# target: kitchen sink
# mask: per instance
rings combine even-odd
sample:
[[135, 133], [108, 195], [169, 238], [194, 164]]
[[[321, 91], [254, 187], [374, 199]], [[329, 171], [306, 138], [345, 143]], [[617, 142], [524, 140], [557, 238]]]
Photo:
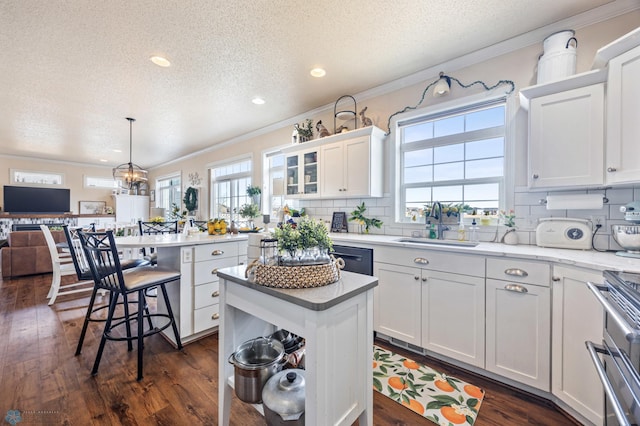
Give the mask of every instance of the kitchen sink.
[[447, 240], [443, 240], [420, 238], [410, 238], [406, 237], [395, 240], [396, 242], [409, 243], [413, 243], [425, 245], [442, 246], [451, 246], [470, 247], [474, 247], [478, 245], [478, 242], [464, 241]]

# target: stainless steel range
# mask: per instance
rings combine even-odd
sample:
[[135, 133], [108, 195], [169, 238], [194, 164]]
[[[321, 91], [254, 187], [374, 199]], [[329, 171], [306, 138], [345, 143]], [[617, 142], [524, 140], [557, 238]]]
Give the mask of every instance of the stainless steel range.
[[[606, 425], [640, 425], [640, 274], [611, 271], [604, 271], [604, 285], [587, 284], [589, 288], [604, 307], [606, 314], [602, 345], [586, 341], [587, 347], [605, 389]], [[602, 361], [598, 355], [602, 355]]]

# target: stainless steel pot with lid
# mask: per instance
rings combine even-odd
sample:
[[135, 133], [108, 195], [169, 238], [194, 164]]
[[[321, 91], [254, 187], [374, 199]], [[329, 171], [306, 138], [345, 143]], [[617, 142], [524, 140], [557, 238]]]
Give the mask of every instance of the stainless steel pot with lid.
[[262, 391], [262, 398], [266, 421], [269, 426], [294, 426], [304, 425], [305, 420], [304, 416], [305, 404], [305, 371], [298, 369], [288, 369], [279, 372], [272, 376], [267, 382]]
[[280, 341], [271, 338], [263, 337], [259, 337], [243, 343], [229, 357], [228, 362], [234, 365], [234, 382], [235, 392], [239, 399], [245, 402], [253, 403], [257, 403], [261, 402], [262, 389], [269, 378], [281, 370], [285, 362], [285, 354], [284, 347]]

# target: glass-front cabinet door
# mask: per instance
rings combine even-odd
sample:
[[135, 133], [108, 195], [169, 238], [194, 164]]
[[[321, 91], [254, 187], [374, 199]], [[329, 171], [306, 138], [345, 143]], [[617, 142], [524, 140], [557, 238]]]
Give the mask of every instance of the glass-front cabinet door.
[[300, 198], [318, 194], [318, 150], [313, 150], [307, 152], [293, 153], [286, 156], [286, 193], [288, 197], [295, 198]]

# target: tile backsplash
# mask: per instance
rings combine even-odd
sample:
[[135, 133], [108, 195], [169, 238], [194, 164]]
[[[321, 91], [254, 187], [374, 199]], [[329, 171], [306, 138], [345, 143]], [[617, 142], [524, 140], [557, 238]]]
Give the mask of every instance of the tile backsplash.
[[[535, 245], [535, 231], [539, 218], [552, 217], [561, 217], [587, 219], [601, 222], [602, 226], [596, 233], [594, 239], [595, 248], [601, 250], [621, 250], [611, 236], [611, 225], [626, 223], [619, 207], [633, 201], [640, 201], [640, 187], [608, 189], [542, 192], [531, 192], [525, 187], [519, 187], [515, 189], [514, 200], [515, 220], [519, 244]], [[389, 194], [379, 198], [312, 200], [298, 200], [290, 203], [298, 208], [304, 207], [310, 216], [330, 223], [333, 212], [346, 212], [348, 216], [360, 203], [365, 202], [366, 209], [365, 216], [378, 218], [384, 222], [380, 229], [372, 228], [369, 233], [387, 235], [410, 236], [416, 231], [425, 232], [425, 223], [410, 223], [404, 224], [396, 223], [394, 219], [394, 197]], [[593, 193], [601, 194], [609, 201], [604, 203], [602, 209], [586, 210], [547, 210], [545, 204], [540, 200], [545, 200], [547, 195], [580, 194], [590, 194]], [[480, 241], [500, 241], [506, 229], [493, 223], [489, 226], [480, 226], [478, 234]], [[445, 231], [445, 239], [457, 239], [457, 226], [451, 226], [451, 230]], [[349, 232], [359, 233], [359, 225], [349, 222]]]

